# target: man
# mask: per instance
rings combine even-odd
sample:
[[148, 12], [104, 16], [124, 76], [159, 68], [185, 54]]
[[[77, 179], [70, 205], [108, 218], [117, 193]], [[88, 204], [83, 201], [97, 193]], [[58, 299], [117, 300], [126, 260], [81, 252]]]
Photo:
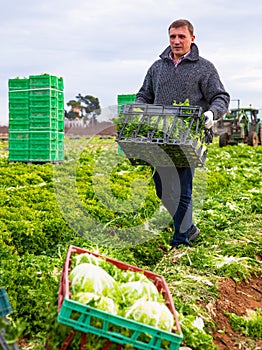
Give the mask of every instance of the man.
[[[205, 127], [208, 129], [212, 128], [214, 120], [220, 118], [227, 112], [230, 99], [230, 95], [226, 92], [215, 67], [211, 62], [199, 56], [198, 48], [194, 42], [195, 38], [193, 25], [187, 20], [180, 19], [173, 22], [168, 28], [170, 45], [165, 49], [158, 60], [154, 62], [147, 72], [142, 86], [136, 96], [136, 102], [140, 103], [168, 105], [173, 105], [174, 101], [181, 104], [188, 98], [190, 105], [202, 107], [205, 117]], [[192, 223], [192, 185], [194, 173], [194, 167], [169, 168], [165, 167], [158, 167], [153, 176], [156, 188], [156, 193], [173, 218], [174, 222], [174, 234], [171, 244], [171, 249], [176, 248], [181, 244], [188, 245], [197, 238], [199, 234], [199, 229]]]

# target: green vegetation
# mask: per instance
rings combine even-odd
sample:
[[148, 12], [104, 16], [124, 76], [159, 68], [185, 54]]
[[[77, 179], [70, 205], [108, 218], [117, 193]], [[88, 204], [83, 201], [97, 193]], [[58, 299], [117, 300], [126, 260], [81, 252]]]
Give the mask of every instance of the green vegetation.
[[[184, 344], [194, 349], [215, 349], [211, 334], [216, 327], [211, 315], [200, 305], [217, 300], [217, 282], [223, 277], [230, 277], [238, 282], [255, 274], [261, 276], [262, 216], [262, 147], [250, 147], [245, 144], [220, 149], [216, 138], [210, 146], [205, 169], [197, 169], [195, 181], [195, 221], [202, 233], [192, 247], [184, 247], [172, 254], [168, 252], [170, 239], [172, 235], [172, 222], [155, 195], [150, 168], [145, 166], [131, 166], [124, 156], [117, 155], [117, 146], [115, 140], [94, 138], [89, 140], [66, 140], [66, 160], [63, 165], [7, 163], [7, 142], [0, 143], [0, 231], [0, 286], [5, 286], [14, 311], [10, 316], [10, 336], [20, 334], [24, 345], [19, 348], [36, 350], [43, 349], [47, 341], [56, 350], [72, 329], [57, 323], [57, 296], [61, 272], [69, 245], [72, 244], [163, 275], [168, 283], [181, 324], [184, 335]], [[102, 339], [90, 336], [90, 350], [101, 349]], [[79, 349], [79, 334], [70, 345], [70, 350]], [[257, 338], [262, 336], [249, 327], [248, 334]], [[257, 314], [254, 327], [262, 322]], [[202, 320], [203, 324], [198, 325], [197, 320]]]
[[232, 328], [233, 329], [239, 331], [245, 335], [257, 340], [262, 340], [262, 310], [258, 310], [254, 311], [253, 310], [249, 310], [248, 314], [244, 317], [236, 315], [232, 313], [228, 314]]

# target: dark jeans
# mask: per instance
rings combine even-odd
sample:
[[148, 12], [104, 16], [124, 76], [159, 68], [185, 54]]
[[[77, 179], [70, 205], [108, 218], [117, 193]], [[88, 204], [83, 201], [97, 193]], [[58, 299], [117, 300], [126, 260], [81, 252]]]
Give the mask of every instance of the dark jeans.
[[189, 244], [188, 238], [188, 234], [193, 225], [192, 220], [192, 185], [195, 168], [185, 167], [181, 168], [171, 167], [158, 167], [153, 175], [153, 179], [155, 184], [157, 196], [161, 199], [163, 204], [174, 220], [174, 235], [171, 244], [173, 246], [177, 246], [180, 244]]

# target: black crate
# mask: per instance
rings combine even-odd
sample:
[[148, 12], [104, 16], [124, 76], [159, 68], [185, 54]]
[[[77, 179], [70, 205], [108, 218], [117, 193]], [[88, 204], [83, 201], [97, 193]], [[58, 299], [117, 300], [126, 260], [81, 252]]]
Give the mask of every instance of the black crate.
[[118, 131], [116, 139], [121, 149], [132, 164], [149, 164], [153, 166], [161, 166], [192, 167], [204, 166], [207, 154], [207, 149], [206, 145], [212, 141], [212, 132], [205, 129], [202, 111], [201, 107], [185, 106], [169, 106], [135, 103], [123, 105], [119, 117]]

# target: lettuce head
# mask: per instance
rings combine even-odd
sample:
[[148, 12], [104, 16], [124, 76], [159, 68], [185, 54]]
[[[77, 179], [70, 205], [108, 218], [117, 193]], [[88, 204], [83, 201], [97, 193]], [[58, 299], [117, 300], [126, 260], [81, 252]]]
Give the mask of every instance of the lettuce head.
[[157, 301], [163, 300], [162, 294], [159, 293], [155, 285], [149, 280], [145, 280], [147, 281], [133, 281], [119, 284], [119, 289], [122, 295], [122, 297], [123, 303], [128, 305], [132, 304], [137, 300], [143, 298], [144, 300], [148, 300]]
[[91, 306], [104, 311], [111, 314], [116, 315], [118, 314], [118, 306], [114, 301], [112, 298], [106, 297], [102, 295], [98, 295], [94, 293], [90, 292], [80, 292], [73, 295], [72, 296], [72, 300], [74, 300], [80, 303]]
[[81, 263], [73, 268], [69, 275], [69, 279], [71, 282], [71, 290], [73, 294], [80, 292], [92, 292], [98, 295], [111, 296], [114, 292], [116, 287], [116, 283], [113, 277], [112, 277], [103, 269], [99, 266], [88, 263]]
[[138, 322], [146, 324], [162, 330], [171, 332], [174, 324], [174, 316], [165, 304], [161, 302], [145, 300], [146, 299], [140, 299], [135, 302], [127, 311], [125, 315], [126, 318], [132, 319]]

